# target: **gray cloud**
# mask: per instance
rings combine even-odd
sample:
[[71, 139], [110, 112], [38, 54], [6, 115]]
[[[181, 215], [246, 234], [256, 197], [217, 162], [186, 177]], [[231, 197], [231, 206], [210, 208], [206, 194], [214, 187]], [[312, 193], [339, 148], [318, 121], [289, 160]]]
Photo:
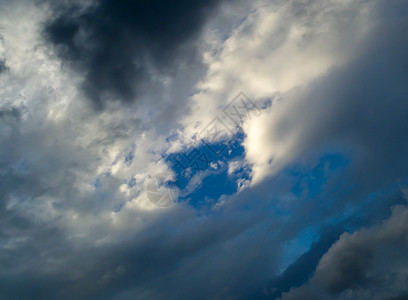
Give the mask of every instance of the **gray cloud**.
[[352, 234], [345, 233], [340, 238], [329, 250], [320, 261], [315, 274], [308, 284], [283, 295], [282, 299], [303, 299], [302, 293], [319, 293], [326, 296], [323, 298], [338, 299], [390, 299], [402, 297], [406, 292], [406, 281], [408, 275], [404, 267], [407, 261], [405, 255], [408, 246], [406, 239], [408, 232], [407, 206], [394, 206], [392, 215], [380, 225], [367, 229], [362, 229]]
[[[283, 95], [283, 101], [296, 99], [289, 118], [277, 129], [290, 137], [290, 128], [301, 129], [298, 145], [300, 162], [307, 161], [306, 172], [319, 163], [316, 157], [339, 145], [351, 163], [338, 171], [322, 167], [328, 178], [318, 196], [306, 192], [296, 198], [290, 190], [300, 178], [284, 172], [236, 195], [220, 199], [218, 206], [202, 212], [188, 206], [178, 205], [166, 211], [150, 210], [138, 205], [141, 182], [148, 166], [158, 164], [161, 147], [160, 135], [149, 140], [149, 122], [143, 123], [134, 110], [112, 105], [109, 97], [131, 102], [146, 80], [153, 80], [152, 70], [171, 75], [182, 65], [187, 70], [172, 89], [183, 88], [183, 96], [193, 83], [201, 71], [189, 71], [189, 63], [195, 60], [196, 43], [201, 28], [218, 1], [190, 3], [134, 2], [123, 1], [116, 8], [110, 1], [100, 1], [98, 5], [84, 9], [80, 6], [57, 7], [55, 18], [46, 22], [45, 33], [63, 61], [84, 76], [83, 88], [95, 105], [106, 108], [97, 114], [88, 109], [67, 80], [52, 82], [38, 70], [59, 70], [53, 63], [34, 64], [35, 76], [22, 66], [8, 52], [11, 74], [5, 74], [8, 86], [2, 85], [0, 117], [0, 297], [4, 299], [263, 299], [276, 297], [274, 288], [285, 293], [283, 299], [370, 299], [403, 298], [406, 294], [406, 251], [407, 215], [405, 207], [396, 206], [390, 219], [388, 208], [402, 201], [399, 185], [405, 184], [408, 159], [407, 86], [407, 53], [404, 11], [405, 3], [398, 0], [391, 5], [377, 4], [378, 20], [373, 21], [374, 31], [350, 63], [333, 69], [311, 85]], [[304, 229], [315, 225], [323, 235], [303, 251], [289, 258], [289, 267], [281, 271], [287, 245], [297, 240]], [[158, 101], [161, 105], [154, 106], [157, 119], [180, 106]], [[335, 222], [339, 227], [356, 233], [343, 233], [336, 243], [339, 232], [330, 230]], [[164, 119], [160, 127], [168, 129], [175, 112]], [[43, 82], [60, 87], [48, 94]], [[134, 157], [132, 162], [122, 163], [130, 152]], [[12, 40], [12, 30], [5, 35], [6, 44]], [[13, 93], [20, 89], [24, 96], [14, 99]], [[387, 220], [372, 229], [359, 229]], [[133, 191], [128, 184], [130, 178], [136, 182]], [[305, 14], [305, 23], [309, 17], [300, 7], [297, 14]], [[132, 12], [141, 17], [133, 20]], [[115, 208], [121, 205], [122, 209], [115, 213]], [[149, 106], [142, 102], [142, 110]]]
[[200, 61], [196, 57], [196, 42], [203, 24], [213, 11], [219, 1], [215, 0], [207, 1], [130, 1], [126, 0], [120, 1], [101, 0], [85, 8], [79, 5], [57, 6], [53, 9], [55, 16], [46, 24], [45, 35], [51, 44], [55, 45], [61, 58], [75, 67], [84, 78], [83, 87], [86, 95], [100, 108], [110, 99], [115, 99], [125, 102], [132, 102], [140, 95], [139, 91], [147, 87], [150, 81], [162, 76], [171, 76], [179, 68], [184, 68]]

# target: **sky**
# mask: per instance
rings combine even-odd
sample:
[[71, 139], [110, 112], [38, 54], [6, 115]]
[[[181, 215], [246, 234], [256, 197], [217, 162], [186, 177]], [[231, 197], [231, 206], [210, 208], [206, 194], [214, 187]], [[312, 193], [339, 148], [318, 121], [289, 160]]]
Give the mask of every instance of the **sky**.
[[0, 300], [50, 299], [83, 300], [274, 299], [279, 300], [408, 300], [408, 2], [404, 0], [177, 0], [173, 1], [157, 0], [0, 0]]

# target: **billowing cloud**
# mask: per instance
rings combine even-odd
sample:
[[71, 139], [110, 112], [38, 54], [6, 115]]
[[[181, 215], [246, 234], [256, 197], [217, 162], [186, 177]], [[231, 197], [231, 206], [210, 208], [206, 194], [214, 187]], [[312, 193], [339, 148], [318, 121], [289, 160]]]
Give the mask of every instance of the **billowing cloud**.
[[[259, 1], [94, 1], [34, 2], [0, 0], [0, 89], [0, 299], [250, 299], [403, 299], [406, 295], [406, 253], [407, 209], [401, 192], [407, 183], [408, 122], [407, 89], [406, 3], [402, 1]], [[190, 173], [174, 206], [156, 207], [146, 192], [146, 185], [164, 171], [177, 178]], [[201, 171], [175, 168], [169, 157], [181, 155], [190, 163], [198, 152], [228, 140], [226, 150]], [[245, 116], [238, 127], [226, 114], [224, 108], [239, 93], [254, 107], [250, 117]], [[215, 124], [231, 129], [219, 139], [209, 140], [201, 130]]]
[[139, 90], [147, 88], [150, 81], [161, 82], [173, 74], [175, 68], [188, 68], [192, 61], [198, 63], [196, 56], [196, 41], [202, 25], [209, 16], [219, 1], [152, 1], [118, 1], [102, 0], [83, 5], [79, 2], [53, 5], [54, 17], [46, 23], [45, 35], [51, 43], [57, 47], [58, 54], [69, 65], [73, 65], [84, 79], [83, 86], [85, 93], [99, 109], [108, 100], [119, 100], [127, 102], [134, 102], [140, 94]]
[[[279, 101], [261, 116], [248, 122], [245, 129], [248, 136], [246, 141], [247, 157], [254, 166], [254, 182], [258, 181], [270, 174], [275, 174], [285, 166], [296, 161], [307, 161], [316, 154], [335, 149], [355, 156], [364, 175], [355, 169], [355, 177], [368, 176], [378, 184], [387, 179], [396, 180], [394, 176], [390, 177], [390, 173], [400, 178], [406, 175], [404, 168], [406, 161], [406, 153], [408, 145], [407, 126], [405, 115], [407, 110], [406, 101], [407, 89], [401, 78], [407, 78], [403, 66], [407, 64], [405, 53], [408, 51], [401, 43], [405, 33], [395, 34], [407, 25], [399, 7], [403, 5], [397, 2], [395, 8], [388, 8], [387, 15], [372, 22], [370, 34], [362, 40], [360, 50], [348, 56], [349, 62], [339, 66], [332, 66], [324, 76], [283, 95], [283, 101]], [[375, 12], [385, 9], [382, 4], [376, 3], [371, 9]], [[395, 22], [388, 22], [391, 14]], [[357, 31], [359, 25], [355, 24]]]

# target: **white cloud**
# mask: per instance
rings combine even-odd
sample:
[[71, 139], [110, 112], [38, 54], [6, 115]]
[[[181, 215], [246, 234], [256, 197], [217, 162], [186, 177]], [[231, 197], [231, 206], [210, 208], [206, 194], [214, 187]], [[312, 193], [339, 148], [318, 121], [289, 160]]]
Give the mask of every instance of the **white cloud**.
[[[252, 11], [248, 8], [249, 15], [232, 32], [226, 40], [219, 40], [211, 42], [219, 47], [222, 42], [222, 48], [217, 50], [209, 49], [205, 56], [209, 69], [206, 76], [198, 85], [202, 92], [195, 94], [193, 100], [195, 104], [191, 115], [187, 116], [183, 123], [187, 130], [187, 134], [194, 135], [196, 123], [208, 124], [214, 116], [240, 91], [244, 91], [250, 98], [261, 104], [265, 99], [284, 94], [295, 88], [308, 85], [314, 80], [327, 73], [331, 68], [342, 65], [348, 61], [352, 52], [366, 32], [369, 25], [367, 20], [370, 6], [361, 1], [355, 3], [340, 1], [314, 1], [312, 5], [298, 1], [274, 3], [258, 1]], [[208, 34], [206, 39], [218, 39], [217, 35]]]

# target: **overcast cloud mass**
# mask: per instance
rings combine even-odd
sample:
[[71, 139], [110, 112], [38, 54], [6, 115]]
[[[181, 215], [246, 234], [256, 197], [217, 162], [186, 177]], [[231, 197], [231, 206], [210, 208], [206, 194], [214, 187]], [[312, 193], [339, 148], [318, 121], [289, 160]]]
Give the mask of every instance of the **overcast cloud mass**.
[[56, 1], [0, 0], [0, 300], [68, 299], [76, 300], [247, 299], [408, 300], [408, 1], [369, 0], [206, 0], [188, 1], [72, 0]]

